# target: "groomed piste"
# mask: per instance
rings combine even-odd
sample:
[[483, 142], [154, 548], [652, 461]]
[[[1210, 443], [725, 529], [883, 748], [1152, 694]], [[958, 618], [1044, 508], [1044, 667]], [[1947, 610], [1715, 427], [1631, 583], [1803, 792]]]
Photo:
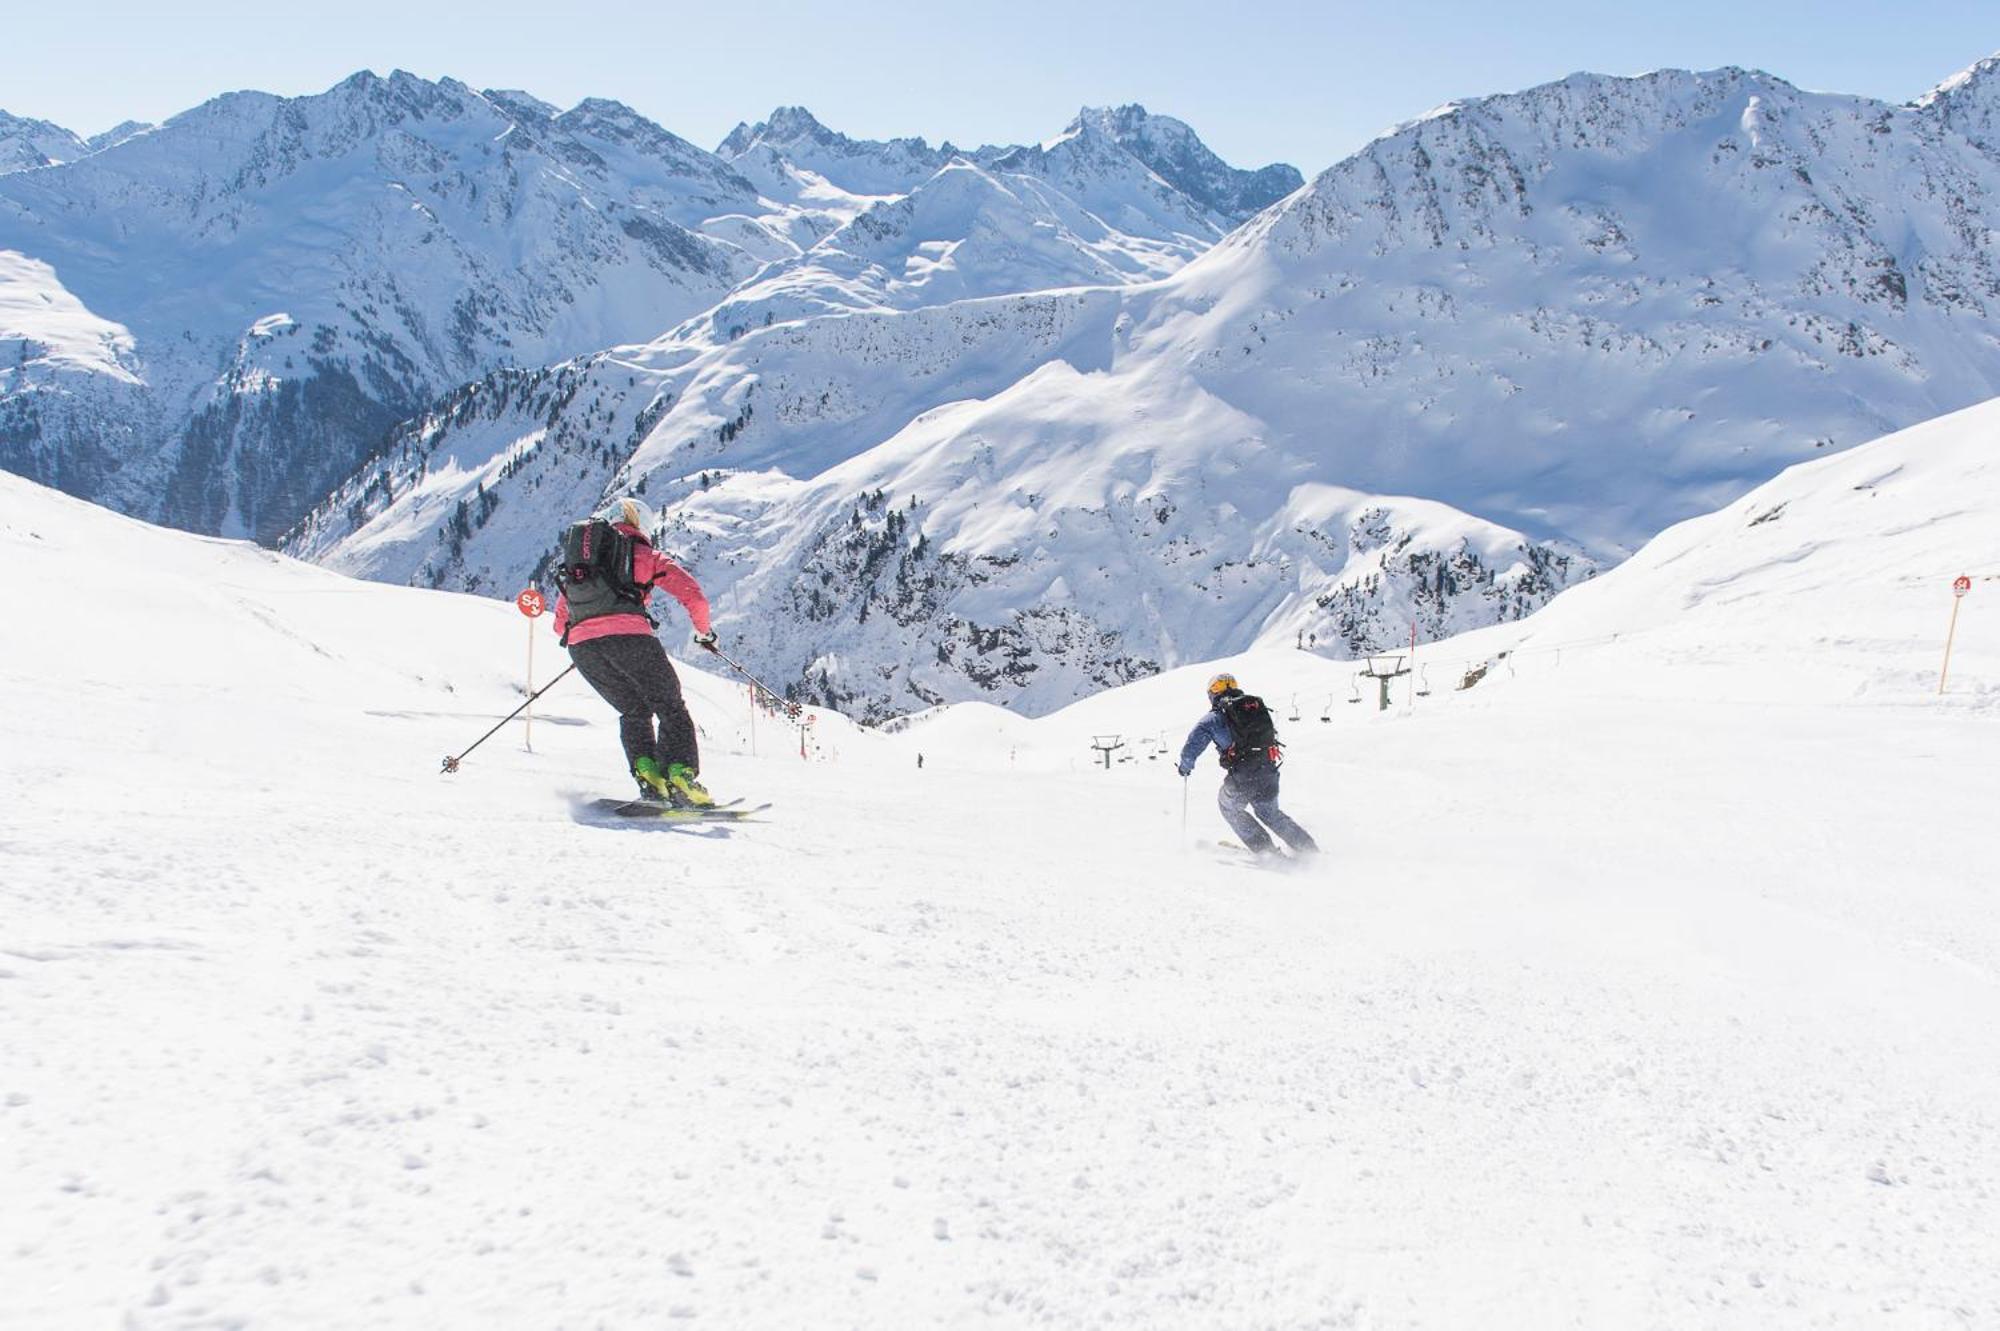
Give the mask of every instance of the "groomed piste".
[[[714, 791], [774, 805], [758, 825], [663, 828], [594, 816], [591, 799], [626, 793], [611, 714], [571, 680], [537, 704], [531, 740], [512, 725], [445, 777], [438, 764], [521, 701], [528, 626], [506, 602], [359, 583], [243, 545], [165, 532], [0, 475], [0, 567], [10, 594], [0, 655], [0, 1325], [23, 1328], [840, 1326], [1409, 1327], [1968, 1327], [2000, 1322], [2000, 929], [1991, 817], [2000, 786], [2000, 405], [1989, 404], [1789, 472], [1517, 623], [1422, 647], [1384, 712], [1354, 665], [1286, 650], [1187, 665], [1034, 721], [967, 704], [877, 732], [816, 711], [803, 729], [755, 710], [740, 683], [683, 668]], [[1211, 763], [1184, 790], [1171, 761], [1221, 667], [1272, 702], [1288, 745], [1284, 800], [1327, 852], [1290, 874], [1223, 863]], [[1947, 691], [1936, 691], [1954, 576], [1968, 575]], [[538, 683], [559, 667], [548, 639], [536, 645]]]

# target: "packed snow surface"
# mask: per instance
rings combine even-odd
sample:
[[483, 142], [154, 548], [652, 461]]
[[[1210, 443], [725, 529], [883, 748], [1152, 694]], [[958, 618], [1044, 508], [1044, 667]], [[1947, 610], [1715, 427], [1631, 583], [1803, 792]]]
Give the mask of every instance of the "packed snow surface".
[[[529, 634], [540, 681], [559, 654], [505, 602], [356, 582], [243, 545], [163, 532], [0, 476], [0, 570], [17, 593], [0, 662], [11, 718], [0, 768], [0, 1322], [8, 1328], [853, 1326], [1408, 1327], [1964, 1327], [2000, 1323], [2000, 921], [1990, 857], [2000, 723], [2000, 486], [1991, 406], [1790, 472], [1525, 620], [1422, 649], [1383, 713], [1352, 665], [1279, 649], [1166, 673], [1033, 721], [977, 704], [940, 709], [883, 734], [817, 712], [804, 737], [720, 676], [684, 670], [714, 789], [774, 804], [758, 824], [689, 830], [599, 821], [583, 805], [624, 788], [611, 713], [571, 678], [445, 777], [437, 767], [519, 702]], [[1284, 802], [1326, 848], [1292, 873], [1245, 868], [1219, 846], [1212, 760], [1183, 788], [1171, 762], [1218, 665], [1272, 701], [1289, 745]], [[1935, 679], [1956, 574], [1971, 574], [1948, 692]]]

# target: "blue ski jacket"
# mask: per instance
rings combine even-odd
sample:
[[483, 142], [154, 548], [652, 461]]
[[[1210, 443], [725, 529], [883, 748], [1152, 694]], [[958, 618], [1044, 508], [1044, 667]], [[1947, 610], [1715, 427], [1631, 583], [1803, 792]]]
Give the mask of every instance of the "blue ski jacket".
[[1181, 753], [1177, 766], [1179, 774], [1184, 777], [1188, 776], [1206, 748], [1212, 743], [1219, 752], [1226, 752], [1233, 742], [1233, 736], [1226, 719], [1219, 710], [1212, 709], [1191, 731]]

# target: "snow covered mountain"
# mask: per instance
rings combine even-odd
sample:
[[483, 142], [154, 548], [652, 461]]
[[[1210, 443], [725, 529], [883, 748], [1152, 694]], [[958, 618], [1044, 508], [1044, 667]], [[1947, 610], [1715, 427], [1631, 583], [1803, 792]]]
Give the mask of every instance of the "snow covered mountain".
[[1666, 523], [1716, 506], [1786, 464], [2000, 393], [2000, 275], [1988, 237], [2000, 213], [2000, 157], [1956, 129], [1994, 101], [1993, 81], [1973, 81], [1912, 108], [1800, 91], [1769, 75], [1728, 70], [1615, 79], [1578, 76], [1527, 93], [1457, 104], [1381, 139], [1204, 257], [1151, 312], [1151, 364], [1186, 364], [1193, 382], [1247, 408], [1303, 446], [1315, 433], [1337, 452], [1344, 475], [1359, 488], [1415, 491], [1533, 529], [1566, 534], [1607, 555], [1630, 549]]
[[1161, 190], [1159, 182], [1121, 159], [1126, 196], [1138, 202], [1159, 191], [1162, 206], [1146, 217], [1136, 208], [1121, 210], [1126, 230], [1105, 223], [1103, 205], [1093, 208], [1043, 174], [1005, 171], [957, 159], [901, 196], [876, 201], [795, 258], [774, 264], [709, 311], [669, 334], [676, 340], [701, 343], [728, 342], [755, 328], [827, 314], [913, 308], [1014, 293], [1142, 282], [1172, 274], [1212, 245], [1226, 232], [1220, 222]]
[[0, 174], [40, 167], [77, 159], [90, 154], [91, 146], [76, 134], [50, 122], [19, 117], [0, 111]]
[[779, 180], [817, 180], [854, 197], [883, 197], [907, 193], [959, 155], [949, 143], [934, 148], [919, 136], [880, 141], [856, 140], [824, 126], [803, 107], [785, 105], [755, 125], [740, 122], [715, 150], [718, 156], [761, 182]]
[[[1526, 613], [1592, 567], [1575, 552], [1422, 500], [1365, 495], [1319, 479], [1307, 460], [1282, 456], [1245, 437], [1242, 416], [1213, 399], [1096, 398], [1091, 358], [1125, 311], [1117, 289], [1098, 289], [802, 321], [704, 351], [669, 342], [470, 386], [406, 429], [376, 463], [341, 488], [288, 542], [294, 552], [367, 577], [505, 593], [541, 569], [555, 531], [610, 490], [635, 487], [669, 511], [669, 544], [703, 579], [723, 625], [764, 668], [808, 696], [873, 719], [968, 696], [1004, 701], [1032, 714], [1209, 651], [1265, 638], [1347, 652], [1406, 635], [1414, 619], [1427, 637]], [[1067, 395], [1061, 412], [1022, 424], [1020, 402]], [[1008, 382], [1022, 363], [1043, 366], [1019, 385]]]
[[717, 148], [717, 155], [757, 179], [814, 179], [857, 197], [905, 195], [945, 166], [960, 160], [1010, 171], [1029, 170], [1029, 163], [1054, 159], [1058, 170], [1082, 170], [1115, 154], [1123, 154], [1194, 205], [1235, 225], [1303, 185], [1303, 177], [1289, 164], [1274, 164], [1252, 170], [1231, 167], [1209, 149], [1186, 123], [1132, 104], [1111, 108], [1083, 108], [1059, 136], [1042, 145], [960, 148], [946, 142], [934, 148], [920, 136], [881, 141], [857, 140], [826, 128], [803, 107], [781, 107], [757, 124], [739, 123]]
[[153, 128], [148, 124], [129, 121], [87, 139], [51, 122], [19, 117], [0, 110], [0, 174], [75, 161], [123, 142]]
[[[707, 218], [758, 211], [755, 190], [718, 160], [612, 103], [588, 101], [562, 114], [518, 94], [483, 95], [449, 79], [435, 84], [401, 73], [386, 79], [363, 73], [314, 98], [231, 94], [62, 167], [0, 176], [0, 253], [8, 254], [0, 331], [0, 466], [184, 527], [273, 538], [354, 467], [390, 426], [453, 386], [510, 363], [540, 364], [655, 332], [712, 302], [760, 266], [761, 257], [695, 229]], [[75, 355], [77, 327], [99, 351]]]
[[[1142, 165], [1160, 182], [1234, 227], [1305, 184], [1296, 168], [1283, 163], [1252, 170], [1231, 167], [1206, 146], [1184, 121], [1150, 113], [1141, 105], [1129, 104], [1117, 107], [1083, 108], [1061, 135], [1048, 143], [1010, 150], [983, 150], [983, 158], [1002, 170], [1038, 170], [1059, 178], [1080, 181], [1095, 173], [1112, 179], [1124, 173], [1114, 162], [1121, 153]], [[1125, 199], [1106, 199], [1115, 209], [1130, 206]], [[1088, 184], [1075, 191], [1080, 198], [1092, 198]]]
[[678, 338], [727, 340], [769, 323], [853, 310], [909, 308], [955, 300], [1076, 286], [1133, 283], [1169, 275], [1209, 248], [1236, 223], [1303, 183], [1295, 168], [1278, 164], [1254, 172], [1228, 167], [1184, 123], [1128, 107], [1082, 110], [1063, 133], [1046, 144], [961, 151], [948, 143], [933, 150], [924, 140], [857, 141], [827, 129], [800, 107], [780, 108], [764, 123], [737, 126], [718, 152], [795, 215], [813, 219], [801, 254], [759, 275]]
[[[590, 98], [565, 112], [519, 91], [476, 91], [401, 75], [358, 75], [323, 96], [291, 99], [237, 93], [152, 130], [128, 124], [86, 144], [56, 127], [7, 121], [22, 166], [71, 161], [0, 187], [0, 254], [8, 254], [0, 344], [19, 348], [0, 377], [0, 466], [181, 526], [273, 539], [380, 443], [387, 428], [448, 391], [502, 367], [537, 365], [656, 334], [705, 309], [705, 328], [726, 337], [735, 322], [832, 309], [899, 307], [1004, 292], [1153, 277], [1175, 270], [1223, 234], [1217, 218], [1115, 146], [1104, 171], [992, 177], [916, 140], [864, 145], [829, 132], [801, 110], [782, 111], [737, 144], [738, 169], [613, 102]], [[1142, 111], [1119, 122], [1135, 143], [1147, 134], [1202, 167], [1187, 178], [1225, 191], [1253, 178], [1216, 163], [1178, 121], [1149, 130]]]
[[1239, 223], [1301, 187], [1305, 182], [1296, 168], [1286, 164], [1272, 164], [1253, 171], [1231, 167], [1204, 144], [1188, 124], [1172, 117], [1153, 114], [1135, 103], [1113, 108], [1085, 108], [1065, 134], [1072, 137], [1090, 128], [1121, 145], [1166, 182], [1232, 223]]
[[1383, 136], [1162, 282], [826, 316], [739, 321], [722, 344], [699, 325], [663, 340], [465, 394], [431, 412], [313, 516], [292, 548], [369, 576], [502, 591], [535, 572], [560, 524], [606, 489], [641, 485], [672, 514], [671, 541], [718, 594], [725, 631], [747, 638], [759, 665], [804, 693], [873, 716], [970, 696], [1041, 711], [1082, 690], [1263, 641], [1304, 642], [1344, 654], [1519, 616], [1671, 523], [1726, 503], [1787, 465], [2000, 393], [2000, 283], [1988, 238], [2000, 219], [2000, 160], [1964, 128], [1984, 123], [1996, 80], [1976, 70], [1910, 107], [1802, 92], [1769, 75], [1733, 70], [1588, 77], [1455, 105]]

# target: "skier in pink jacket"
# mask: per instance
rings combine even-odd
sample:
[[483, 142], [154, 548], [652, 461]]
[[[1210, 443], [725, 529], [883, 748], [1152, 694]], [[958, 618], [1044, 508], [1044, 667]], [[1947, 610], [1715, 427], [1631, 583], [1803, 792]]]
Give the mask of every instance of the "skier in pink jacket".
[[566, 531], [556, 578], [559, 589], [553, 627], [584, 678], [620, 715], [620, 740], [643, 799], [690, 807], [708, 807], [715, 802], [700, 782], [697, 737], [676, 675], [646, 605], [654, 587], [663, 588], [682, 605], [696, 631], [694, 642], [708, 651], [717, 649], [707, 599], [692, 576], [652, 546], [650, 536], [657, 526], [657, 516], [642, 500], [627, 496]]

